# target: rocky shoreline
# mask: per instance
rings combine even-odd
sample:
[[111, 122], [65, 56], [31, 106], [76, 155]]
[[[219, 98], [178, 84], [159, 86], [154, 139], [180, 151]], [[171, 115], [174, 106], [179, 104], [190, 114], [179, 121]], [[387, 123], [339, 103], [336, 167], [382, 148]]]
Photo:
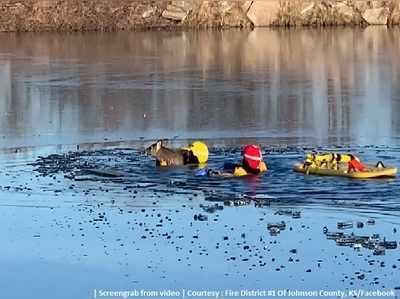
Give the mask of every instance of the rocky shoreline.
[[23, 1], [3, 0], [0, 4], [0, 32], [46, 31], [116, 31], [158, 28], [228, 28], [232, 27], [245, 28], [277, 26], [357, 26], [380, 25], [392, 26], [400, 24], [400, 0], [377, 0], [373, 1], [357, 0], [320, 0], [316, 1], [300, 0], [259, 0], [253, 1], [237, 0], [233, 1], [213, 0], [175, 0], [171, 1], [155, 0], [29, 0]]

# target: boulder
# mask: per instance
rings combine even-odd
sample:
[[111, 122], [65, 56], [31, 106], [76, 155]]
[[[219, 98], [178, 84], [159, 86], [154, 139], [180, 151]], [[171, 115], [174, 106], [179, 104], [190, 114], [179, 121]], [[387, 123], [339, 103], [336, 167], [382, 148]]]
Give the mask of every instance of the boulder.
[[161, 14], [164, 18], [176, 21], [180, 21], [181, 22], [185, 20], [189, 13], [198, 7], [198, 0], [176, 0], [171, 2], [172, 3], [167, 6], [167, 9]]
[[386, 7], [380, 7], [382, 8], [378, 8], [366, 9], [362, 15], [363, 19], [370, 25], [386, 25], [388, 22], [389, 13], [389, 9], [385, 8]]
[[156, 13], [156, 9], [152, 7], [148, 9], [142, 13], [142, 18], [146, 19], [147, 18], [151, 17], [152, 16]]
[[275, 21], [277, 21], [280, 8], [280, 1], [267, 1], [257, 0], [252, 3], [250, 8], [247, 13], [247, 16], [253, 24], [257, 27], [262, 27], [269, 26], [273, 25]]
[[163, 11], [162, 16], [164, 18], [176, 21], [182, 21], [187, 17], [188, 13], [189, 12], [185, 11], [179, 7], [172, 5], [168, 5], [166, 10]]

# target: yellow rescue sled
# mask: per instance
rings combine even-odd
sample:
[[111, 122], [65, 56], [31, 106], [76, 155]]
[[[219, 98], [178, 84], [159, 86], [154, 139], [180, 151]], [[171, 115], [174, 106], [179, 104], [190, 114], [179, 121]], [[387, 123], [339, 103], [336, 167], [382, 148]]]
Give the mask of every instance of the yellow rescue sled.
[[336, 176], [360, 179], [388, 178], [396, 177], [397, 172], [397, 168], [393, 167], [379, 167], [367, 166], [365, 170], [361, 171], [352, 171], [350, 172], [346, 169], [341, 168], [335, 169], [313, 166], [315, 165], [306, 166], [302, 163], [297, 163], [294, 167], [294, 171], [307, 174], [326, 176]]

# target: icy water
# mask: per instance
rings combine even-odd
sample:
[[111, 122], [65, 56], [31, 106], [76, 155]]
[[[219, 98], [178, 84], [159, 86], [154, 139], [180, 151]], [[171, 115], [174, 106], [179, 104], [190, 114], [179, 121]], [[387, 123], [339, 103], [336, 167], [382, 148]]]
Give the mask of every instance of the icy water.
[[[305, 176], [292, 172], [292, 166], [310, 150], [353, 152], [367, 162], [384, 161], [386, 165], [400, 166], [400, 90], [399, 29], [377, 28], [363, 29], [307, 30], [271, 30], [208, 32], [147, 32], [108, 34], [0, 34], [0, 234], [2, 238], [0, 250], [0, 289], [4, 298], [118, 298], [104, 291], [131, 291], [118, 297], [226, 298], [323, 297], [395, 298], [399, 296], [400, 186], [398, 179], [356, 181], [348, 179]], [[211, 146], [208, 168], [217, 169], [225, 162], [240, 162], [241, 146], [249, 142], [260, 143], [270, 170], [262, 176], [242, 179], [195, 177], [196, 168], [156, 169], [153, 161], [142, 153], [143, 148], [156, 138], [171, 138], [171, 146], [181, 146], [189, 139], [202, 138]], [[385, 250], [384, 255], [374, 255], [374, 248], [343, 246], [324, 233], [324, 228], [331, 232], [369, 236], [379, 234], [380, 241], [394, 241], [397, 248]], [[117, 178], [87, 176], [86, 168], [113, 168], [125, 174]], [[276, 234], [271, 233], [266, 226], [283, 221], [287, 225]], [[353, 228], [338, 229], [337, 222], [351, 221]]]

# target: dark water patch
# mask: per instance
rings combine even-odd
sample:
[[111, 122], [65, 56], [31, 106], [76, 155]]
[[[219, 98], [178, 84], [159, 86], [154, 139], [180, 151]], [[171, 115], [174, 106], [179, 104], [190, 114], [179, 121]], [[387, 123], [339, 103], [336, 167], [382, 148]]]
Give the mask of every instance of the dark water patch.
[[[223, 202], [230, 197], [239, 197], [256, 198], [259, 207], [261, 197], [268, 199], [268, 203], [298, 206], [325, 206], [364, 211], [372, 210], [393, 213], [399, 212], [400, 206], [398, 195], [400, 191], [400, 186], [397, 179], [383, 180], [353, 180], [345, 178], [334, 177], [307, 176], [292, 172], [293, 164], [302, 160], [308, 149], [301, 146], [276, 146], [263, 146], [265, 159], [268, 165], [269, 171], [264, 175], [242, 178], [223, 179], [212, 177], [195, 177], [196, 167], [156, 168], [153, 161], [148, 157], [144, 156], [141, 151], [130, 149], [118, 149], [72, 152], [64, 154], [41, 157], [36, 161], [30, 164], [38, 174], [46, 177], [54, 175], [64, 177], [65, 182], [76, 180], [89, 174], [90, 181], [104, 184], [104, 192], [111, 194], [119, 194], [136, 192], [141, 189], [162, 197], [165, 194], [185, 195], [190, 196], [195, 193], [205, 199], [215, 196], [217, 201]], [[336, 150], [359, 153], [363, 161], [372, 162], [376, 160], [376, 152], [383, 150], [389, 161], [397, 161], [400, 155], [399, 149], [383, 147], [331, 147], [317, 149], [321, 151]], [[219, 169], [226, 161], [233, 162], [240, 162], [241, 156], [241, 147], [212, 147], [207, 168], [212, 169]], [[106, 176], [101, 173], [118, 173], [118, 177]], [[96, 175], [94, 170], [98, 170], [101, 175]], [[54, 189], [46, 187], [47, 192]], [[83, 192], [78, 190], [74, 188], [75, 192]]]

